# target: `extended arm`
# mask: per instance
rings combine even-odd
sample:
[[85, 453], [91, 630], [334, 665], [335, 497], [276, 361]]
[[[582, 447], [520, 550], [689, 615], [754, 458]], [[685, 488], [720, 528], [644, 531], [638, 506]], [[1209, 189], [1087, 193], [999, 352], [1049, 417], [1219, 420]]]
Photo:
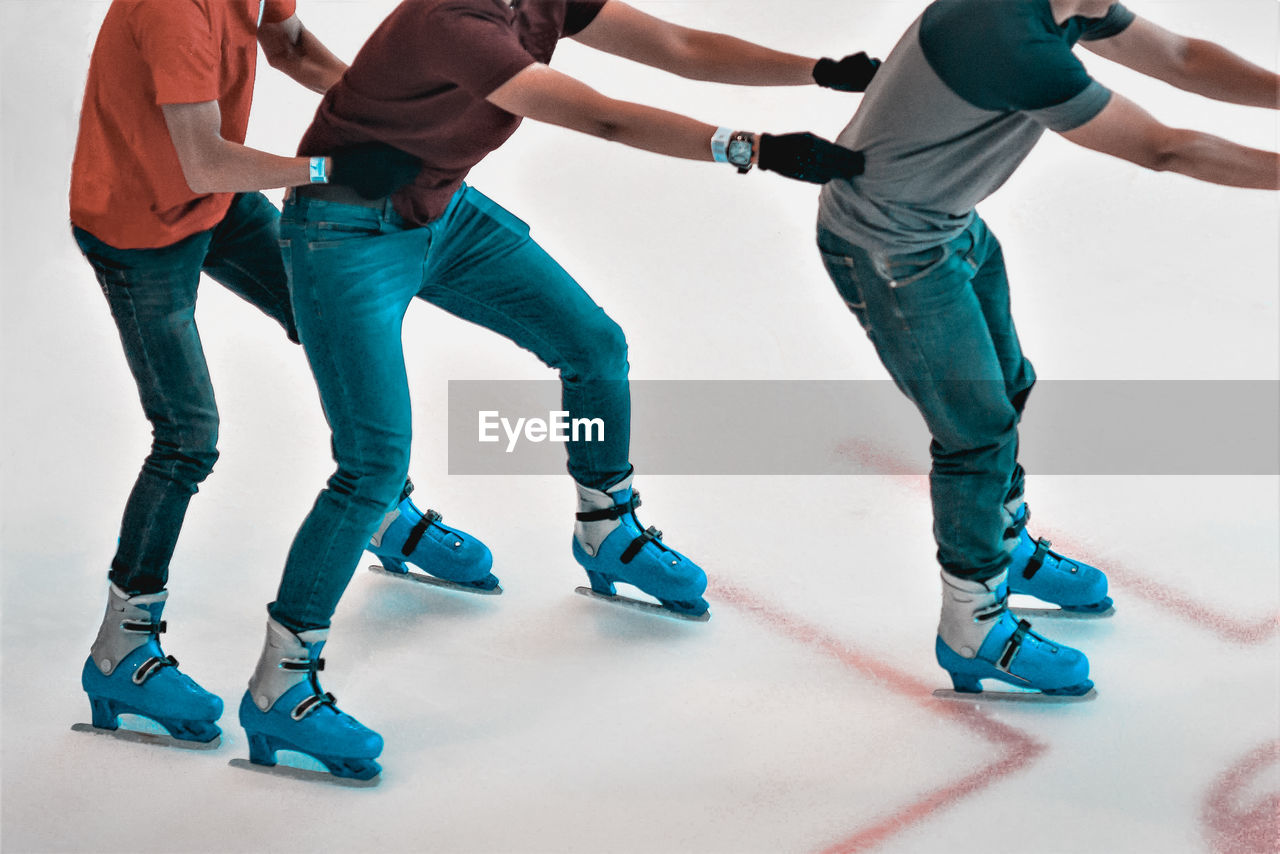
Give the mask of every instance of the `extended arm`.
[[[718, 128], [678, 114], [639, 104], [608, 98], [590, 87], [543, 64], [535, 63], [522, 70], [487, 96], [487, 100], [507, 112], [550, 123], [648, 151], [691, 160], [715, 160], [711, 141]], [[764, 169], [812, 183], [824, 183], [835, 177], [850, 178], [862, 172], [862, 155], [809, 134], [792, 134], [776, 137], [747, 135], [751, 148], [751, 160]]]
[[1237, 104], [1275, 109], [1280, 108], [1280, 76], [1252, 63], [1211, 42], [1174, 34], [1145, 19], [1137, 18], [1124, 31], [1110, 38], [1082, 43], [1094, 53], [1182, 89], [1214, 99]]
[[510, 113], [557, 125], [637, 148], [671, 156], [695, 160], [713, 160], [709, 142], [717, 127], [675, 113], [634, 103], [609, 98], [578, 80], [539, 63], [527, 67], [490, 94], [487, 100]]
[[280, 23], [263, 24], [259, 29], [258, 38], [268, 62], [274, 67], [309, 89], [323, 94], [338, 80], [347, 69], [347, 65], [330, 52], [313, 34], [304, 27], [298, 17], [294, 15]]
[[593, 48], [688, 78], [719, 83], [766, 86], [805, 85], [814, 83], [813, 72], [817, 59], [777, 51], [726, 35], [682, 27], [649, 15], [618, 0], [609, 0], [600, 10], [596, 18], [574, 39]]
[[1153, 170], [1177, 172], [1199, 180], [1222, 185], [1258, 189], [1280, 189], [1280, 154], [1242, 146], [1218, 137], [1194, 131], [1167, 127], [1131, 101], [1114, 93], [1107, 106], [1089, 122], [1061, 135], [1076, 144], [1124, 159]]
[[593, 48], [692, 79], [722, 83], [759, 86], [820, 85], [845, 91], [864, 91], [880, 63], [861, 52], [838, 61], [825, 58], [821, 60], [778, 51], [731, 36], [679, 26], [644, 13], [619, 0], [610, 0], [600, 10], [594, 19], [575, 39]]

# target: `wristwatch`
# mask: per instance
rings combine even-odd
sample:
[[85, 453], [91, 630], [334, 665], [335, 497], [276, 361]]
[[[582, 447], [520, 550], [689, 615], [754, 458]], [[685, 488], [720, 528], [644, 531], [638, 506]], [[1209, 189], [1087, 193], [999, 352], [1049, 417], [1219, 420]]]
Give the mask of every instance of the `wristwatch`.
[[752, 162], [756, 141], [755, 134], [739, 131], [732, 134], [727, 144], [726, 153], [728, 162], [738, 168], [739, 173], [744, 174], [748, 173], [752, 167]]

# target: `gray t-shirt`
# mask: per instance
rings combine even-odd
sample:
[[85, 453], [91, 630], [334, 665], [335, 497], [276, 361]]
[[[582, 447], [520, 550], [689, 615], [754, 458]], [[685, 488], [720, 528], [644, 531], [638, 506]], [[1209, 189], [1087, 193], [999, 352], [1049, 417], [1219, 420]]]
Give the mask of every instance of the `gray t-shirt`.
[[1118, 2], [1101, 18], [1074, 17], [1061, 26], [1055, 22], [1049, 0], [937, 0], [912, 24], [879, 70], [854, 118], [837, 139], [840, 144], [866, 153], [866, 173], [851, 180], [827, 183], [820, 197], [819, 224], [858, 246], [892, 255], [933, 247], [958, 235], [971, 222], [974, 206], [1001, 186], [1026, 157], [1046, 128], [1057, 131], [1073, 130], [1096, 116], [1108, 103], [1111, 92], [1091, 78], [1071, 49], [1078, 40], [1104, 39], [1123, 31], [1135, 16]]

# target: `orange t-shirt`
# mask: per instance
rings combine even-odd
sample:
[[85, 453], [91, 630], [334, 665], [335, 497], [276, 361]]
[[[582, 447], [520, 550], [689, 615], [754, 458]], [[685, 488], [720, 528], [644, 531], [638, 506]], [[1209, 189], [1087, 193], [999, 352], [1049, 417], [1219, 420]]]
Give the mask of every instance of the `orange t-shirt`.
[[227, 213], [233, 194], [196, 195], [186, 184], [160, 105], [218, 101], [222, 115], [221, 135], [228, 140], [242, 145], [246, 137], [257, 57], [257, 31], [260, 22], [280, 22], [295, 14], [295, 0], [113, 0], [99, 33], [90, 64], [71, 179], [70, 203], [72, 223], [110, 245], [121, 249], [163, 247], [216, 225]]

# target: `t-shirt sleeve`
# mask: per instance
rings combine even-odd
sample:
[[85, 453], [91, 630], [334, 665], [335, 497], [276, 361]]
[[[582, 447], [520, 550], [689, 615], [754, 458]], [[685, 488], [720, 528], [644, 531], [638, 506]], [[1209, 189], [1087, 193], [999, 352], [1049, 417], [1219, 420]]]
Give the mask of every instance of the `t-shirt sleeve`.
[[1115, 3], [1109, 9], [1106, 15], [1100, 18], [1089, 19], [1081, 36], [1082, 41], [1100, 40], [1114, 36], [1128, 28], [1136, 18], [1135, 14], [1120, 3]]
[[478, 97], [484, 98], [521, 71], [537, 61], [521, 46], [516, 33], [506, 18], [479, 5], [446, 4], [425, 15], [419, 24], [421, 28], [420, 38], [412, 41], [430, 58], [433, 71]]
[[1098, 114], [1110, 100], [1111, 92], [1091, 77], [1078, 57], [1060, 39], [1046, 39], [1028, 42], [1021, 50], [1014, 52], [1012, 73], [1005, 79], [1003, 87], [1011, 108], [1023, 112], [1050, 130], [1061, 132], [1080, 126]]
[[584, 30], [595, 18], [607, 0], [569, 0], [566, 7], [564, 30], [564, 36], [572, 36]]
[[217, 100], [219, 93], [220, 52], [212, 34], [209, 21], [202, 10], [194, 3], [165, 0], [141, 0], [130, 12], [130, 27], [140, 54], [147, 67], [155, 93], [155, 101], [158, 105], [207, 102]]
[[296, 0], [266, 0], [263, 11], [262, 23], [281, 23], [296, 14]]

